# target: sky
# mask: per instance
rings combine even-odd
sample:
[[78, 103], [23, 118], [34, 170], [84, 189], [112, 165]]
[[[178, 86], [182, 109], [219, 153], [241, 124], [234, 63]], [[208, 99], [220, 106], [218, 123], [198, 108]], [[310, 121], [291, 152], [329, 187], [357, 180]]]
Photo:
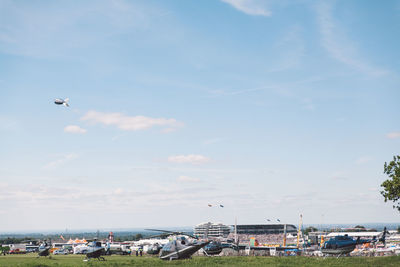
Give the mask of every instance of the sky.
[[[400, 1], [218, 0], [191, 1], [179, 0], [155, 1], [102, 0], [68, 1], [16, 1], [0, 0], [0, 13], [0, 231], [71, 229], [108, 229], [146, 227], [192, 226], [206, 221], [243, 224], [275, 222], [298, 224], [301, 213], [305, 224], [376, 222], [400, 222], [400, 215], [380, 194], [380, 185], [386, 178], [382, 166], [400, 152], [400, 78]], [[70, 107], [55, 105], [54, 98], [69, 98]]]

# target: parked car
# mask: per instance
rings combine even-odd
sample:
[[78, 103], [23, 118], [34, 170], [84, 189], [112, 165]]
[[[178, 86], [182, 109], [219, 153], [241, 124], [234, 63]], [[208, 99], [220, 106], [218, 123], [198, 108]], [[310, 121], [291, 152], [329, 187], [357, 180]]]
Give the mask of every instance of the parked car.
[[9, 253], [10, 254], [26, 254], [26, 251], [25, 250], [17, 249], [12, 249], [14, 250], [10, 250]]
[[54, 255], [67, 255], [68, 253], [68, 251], [64, 249], [58, 249], [54, 251], [53, 254]]

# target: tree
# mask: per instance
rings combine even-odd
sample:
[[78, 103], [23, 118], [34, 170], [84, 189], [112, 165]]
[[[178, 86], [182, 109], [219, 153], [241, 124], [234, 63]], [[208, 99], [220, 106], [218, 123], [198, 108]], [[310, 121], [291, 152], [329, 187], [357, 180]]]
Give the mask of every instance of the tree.
[[139, 240], [143, 238], [143, 235], [139, 233], [134, 236], [134, 240], [138, 241]]
[[307, 235], [311, 232], [315, 232], [319, 230], [318, 229], [312, 226], [307, 227], [304, 231], [304, 234]]
[[391, 201], [394, 203], [393, 208], [396, 208], [400, 213], [400, 156], [398, 155], [393, 157], [393, 160], [388, 163], [385, 162], [384, 167], [384, 173], [389, 176], [389, 179], [385, 180], [381, 185], [382, 188], [383, 186], [383, 191], [381, 191], [381, 193], [384, 197], [385, 198], [384, 202]]

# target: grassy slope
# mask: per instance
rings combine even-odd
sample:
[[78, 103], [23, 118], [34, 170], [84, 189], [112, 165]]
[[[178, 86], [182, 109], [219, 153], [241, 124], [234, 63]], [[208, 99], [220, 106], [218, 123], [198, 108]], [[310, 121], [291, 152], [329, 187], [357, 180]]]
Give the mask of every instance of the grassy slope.
[[36, 254], [29, 254], [27, 255], [16, 255], [0, 256], [0, 266], [91, 266], [203, 266], [243, 266], [247, 267], [254, 266], [364, 266], [400, 266], [400, 257], [366, 257], [330, 258], [283, 257], [195, 257], [190, 260], [173, 261], [171, 262], [161, 260], [157, 258], [128, 256], [107, 256], [106, 261], [102, 262], [95, 260], [88, 262], [83, 262], [84, 257], [80, 255], [52, 256], [52, 259], [44, 258], [36, 258]]

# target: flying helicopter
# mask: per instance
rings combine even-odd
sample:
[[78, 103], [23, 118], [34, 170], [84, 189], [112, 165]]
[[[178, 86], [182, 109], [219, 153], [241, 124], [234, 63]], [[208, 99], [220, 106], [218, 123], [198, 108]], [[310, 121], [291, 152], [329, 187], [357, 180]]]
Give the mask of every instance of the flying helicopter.
[[154, 229], [147, 229], [145, 230], [163, 232], [160, 236], [165, 236], [166, 234], [170, 236], [170, 241], [161, 248], [159, 254], [159, 258], [163, 260], [169, 260], [186, 259], [190, 258], [193, 254], [211, 242], [209, 241], [200, 241], [194, 236], [186, 233]]
[[63, 105], [67, 107], [69, 107], [68, 100], [69, 102], [69, 98], [62, 99], [60, 98], [56, 98], [54, 101], [55, 104], [59, 105]]
[[360, 239], [360, 237], [359, 236], [356, 240], [346, 234], [341, 236], [336, 236], [332, 238], [325, 242], [321, 248], [321, 252], [324, 254], [329, 255], [337, 255], [335, 256], [347, 255], [355, 249], [358, 244], [370, 243], [374, 243], [380, 241], [384, 243], [385, 245], [386, 239], [386, 235], [387, 231], [385, 227], [382, 233], [382, 234], [381, 238], [377, 239], [375, 237], [372, 239]]

